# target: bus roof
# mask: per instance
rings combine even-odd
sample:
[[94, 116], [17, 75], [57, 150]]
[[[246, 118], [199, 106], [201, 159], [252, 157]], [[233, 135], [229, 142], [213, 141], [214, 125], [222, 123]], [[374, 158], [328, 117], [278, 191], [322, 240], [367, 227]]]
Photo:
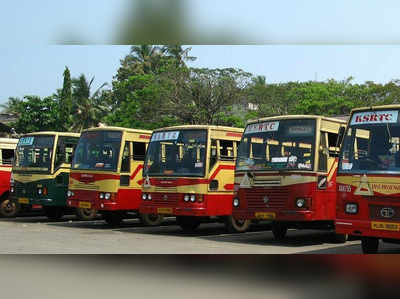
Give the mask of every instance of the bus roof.
[[19, 139], [15, 138], [0, 138], [0, 144], [16, 144], [18, 143]]
[[267, 117], [248, 121], [247, 124], [252, 124], [260, 122], [275, 120], [296, 119], [320, 119], [328, 121], [336, 122], [337, 123], [346, 124], [347, 122], [344, 118], [344, 116], [334, 117], [329, 117], [313, 115], [283, 115], [279, 116]]
[[229, 127], [225, 126], [205, 125], [183, 125], [179, 126], [175, 126], [162, 128], [156, 129], [153, 131], [156, 132], [170, 130], [176, 130], [195, 129], [207, 129], [223, 131], [236, 132], [241, 133], [245, 130], [243, 128]]
[[63, 132], [49, 131], [44, 131], [42, 132], [36, 132], [24, 134], [21, 136], [28, 136], [45, 135], [56, 135], [61, 136], [76, 137], [80, 137], [80, 133]]
[[377, 110], [388, 109], [400, 109], [400, 104], [396, 104], [398, 105], [389, 105], [371, 106], [361, 107], [352, 109], [352, 112], [361, 111]]
[[147, 134], [151, 135], [152, 133], [152, 131], [148, 130], [137, 129], [120, 127], [109, 126], [106, 126], [102, 127], [96, 127], [87, 129], [82, 132], [89, 131], [102, 131], [106, 130], [111, 131], [125, 131], [133, 133]]

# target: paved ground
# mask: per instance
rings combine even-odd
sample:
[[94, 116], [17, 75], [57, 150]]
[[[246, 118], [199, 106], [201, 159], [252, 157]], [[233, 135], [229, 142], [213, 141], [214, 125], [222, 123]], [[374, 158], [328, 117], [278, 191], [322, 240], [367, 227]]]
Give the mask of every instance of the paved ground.
[[[202, 224], [195, 234], [185, 235], [176, 224], [173, 218], [167, 220], [161, 227], [143, 227], [137, 219], [126, 220], [120, 228], [111, 228], [101, 220], [89, 221], [77, 221], [72, 215], [58, 222], [52, 222], [44, 217], [21, 217], [9, 219], [0, 219], [0, 254], [8, 253], [75, 254], [131, 254], [214, 254], [218, 253], [235, 254], [283, 254], [298, 253], [357, 254], [361, 253], [360, 241], [356, 240], [349, 241], [345, 244], [336, 244], [331, 241], [331, 236], [328, 232], [309, 230], [290, 230], [286, 240], [278, 243], [274, 239], [268, 225], [261, 225], [253, 226], [249, 232], [242, 234], [226, 234], [223, 224], [213, 223]], [[400, 245], [381, 244], [380, 253], [400, 253]]]

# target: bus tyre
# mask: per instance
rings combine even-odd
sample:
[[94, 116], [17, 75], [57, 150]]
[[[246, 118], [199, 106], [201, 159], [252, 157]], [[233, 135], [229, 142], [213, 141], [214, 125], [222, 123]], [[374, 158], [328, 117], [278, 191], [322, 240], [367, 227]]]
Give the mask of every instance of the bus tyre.
[[197, 217], [187, 216], [176, 216], [176, 220], [178, 224], [182, 229], [185, 233], [191, 233], [195, 231], [199, 226], [201, 221]]
[[286, 236], [287, 232], [287, 226], [279, 222], [274, 222], [272, 225], [272, 232], [274, 236], [275, 240], [279, 241], [283, 240]]
[[378, 238], [368, 237], [363, 237], [361, 241], [362, 251], [365, 254], [376, 254], [378, 251], [379, 244], [379, 240]]
[[103, 214], [103, 217], [106, 223], [111, 226], [114, 227], [121, 225], [123, 219], [123, 215], [122, 213], [113, 212], [109, 213]]
[[11, 217], [15, 217], [19, 212], [21, 208], [20, 204], [14, 200], [9, 199], [7, 198], [0, 203], [0, 212], [1, 216], [9, 218]]
[[80, 208], [76, 208], [76, 215], [78, 218], [78, 219], [86, 221], [88, 220], [92, 220], [96, 217], [97, 211], [94, 209]]
[[64, 209], [61, 207], [44, 207], [45, 216], [51, 220], [58, 220], [62, 218], [64, 214]]
[[347, 242], [348, 238], [348, 235], [346, 234], [338, 234], [334, 233], [333, 236], [333, 242], [338, 244], [342, 244]]
[[251, 220], [240, 219], [236, 219], [232, 216], [227, 216], [225, 219], [225, 225], [229, 233], [243, 233], [247, 231], [250, 225]]
[[155, 214], [141, 214], [140, 217], [142, 223], [147, 226], [156, 226], [160, 225], [163, 221], [163, 215]]

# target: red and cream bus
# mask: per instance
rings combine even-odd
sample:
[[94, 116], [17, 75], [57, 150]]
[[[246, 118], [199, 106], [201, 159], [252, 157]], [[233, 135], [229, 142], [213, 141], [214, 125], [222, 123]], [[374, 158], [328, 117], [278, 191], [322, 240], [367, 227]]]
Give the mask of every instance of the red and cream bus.
[[[72, 207], [81, 208], [96, 209], [103, 217], [106, 222], [111, 225], [119, 225], [124, 218], [130, 213], [137, 215], [141, 198], [142, 172], [146, 149], [151, 135], [151, 131], [114, 127], [102, 127], [85, 130], [81, 135], [74, 156], [70, 176], [68, 195], [68, 205]], [[147, 215], [142, 217], [142, 221], [147, 224], [156, 224], [160, 219], [155, 215]]]
[[10, 181], [15, 149], [18, 143], [18, 139], [6, 138], [0, 138], [0, 215], [7, 217], [10, 217], [16, 215], [17, 211], [15, 204], [9, 199], [10, 189]]
[[144, 181], [143, 186], [142, 202], [140, 206], [140, 212], [144, 214], [152, 214], [176, 216], [177, 222], [184, 231], [192, 231], [198, 227], [204, 219], [213, 218], [218, 221], [224, 222], [229, 231], [242, 231], [246, 229], [249, 221], [236, 221], [232, 216], [232, 203], [234, 176], [234, 171], [237, 148], [244, 129], [218, 126], [186, 125], [154, 130], [147, 152], [143, 174]]
[[362, 243], [362, 249], [364, 253], [374, 253], [378, 251], [379, 241], [395, 243], [400, 243], [400, 120], [399, 115], [400, 105], [385, 106], [361, 108], [353, 110], [344, 136], [341, 150], [337, 180], [338, 189], [336, 231], [341, 234], [348, 234], [361, 237]]
[[[238, 152], [235, 174], [235, 195], [233, 199], [233, 215], [236, 219], [267, 220], [272, 221], [272, 231], [275, 239], [280, 240], [286, 236], [288, 228], [324, 228], [333, 230], [336, 210], [336, 180], [338, 148], [338, 135], [340, 128], [345, 126], [344, 120], [319, 116], [298, 115], [263, 118], [249, 122], [243, 135]], [[346, 236], [335, 236], [335, 240], [344, 241]]]

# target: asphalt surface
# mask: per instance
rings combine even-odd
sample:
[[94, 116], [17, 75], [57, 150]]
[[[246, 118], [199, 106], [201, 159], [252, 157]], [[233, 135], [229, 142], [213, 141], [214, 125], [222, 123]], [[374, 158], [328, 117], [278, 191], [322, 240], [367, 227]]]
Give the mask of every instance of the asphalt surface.
[[[50, 221], [45, 217], [21, 217], [6, 219], [0, 219], [0, 254], [293, 254], [297, 253], [306, 254], [361, 254], [360, 240], [351, 240], [344, 244], [335, 244], [332, 240], [332, 234], [326, 231], [306, 230], [289, 230], [286, 239], [280, 242], [275, 241], [268, 223], [264, 224], [253, 225], [248, 232], [240, 234], [228, 234], [222, 223], [203, 223], [194, 234], [184, 234], [173, 218], [166, 219], [162, 225], [157, 227], [146, 227], [141, 224], [138, 219], [128, 219], [119, 227], [112, 228], [99, 218], [93, 221], [79, 221], [73, 216], [66, 216], [59, 221]], [[400, 245], [381, 243], [379, 253], [400, 253]]]

